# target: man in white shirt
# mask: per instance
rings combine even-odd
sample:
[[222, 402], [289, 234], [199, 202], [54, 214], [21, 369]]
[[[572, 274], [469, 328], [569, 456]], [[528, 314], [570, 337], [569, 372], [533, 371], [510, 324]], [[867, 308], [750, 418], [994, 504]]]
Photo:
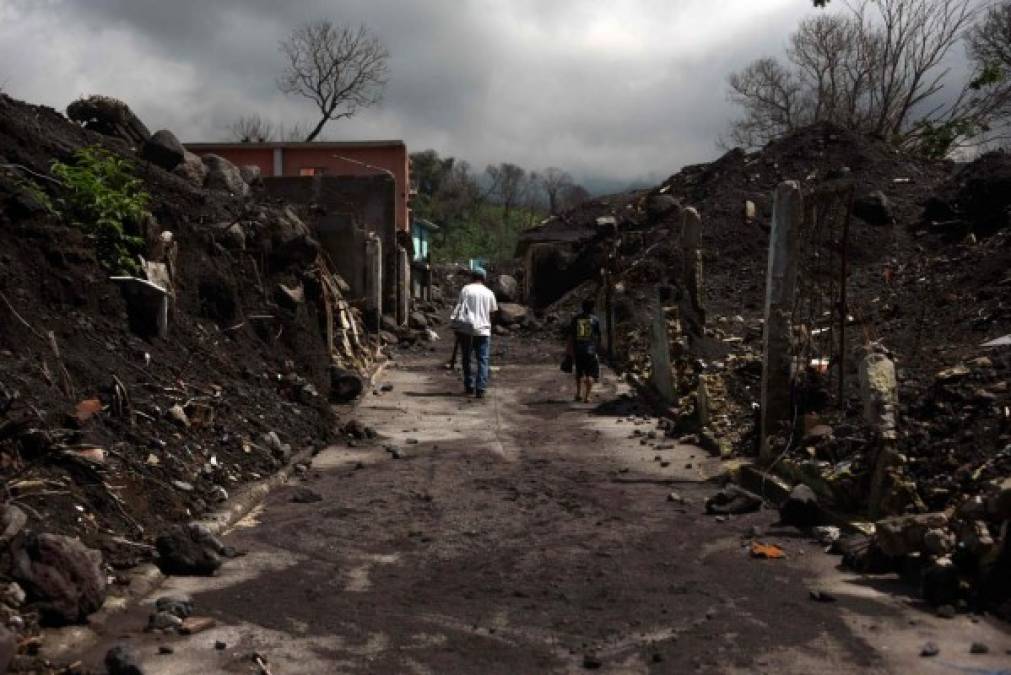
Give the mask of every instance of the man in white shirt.
[[[489, 377], [490, 342], [493, 314], [499, 310], [494, 294], [485, 284], [487, 273], [481, 268], [475, 268], [472, 272], [472, 282], [461, 290], [458, 302], [451, 316], [452, 329], [465, 337], [462, 353], [463, 374], [466, 394], [474, 394], [478, 398], [484, 397]], [[476, 377], [472, 370], [471, 354], [476, 358], [477, 365]]]

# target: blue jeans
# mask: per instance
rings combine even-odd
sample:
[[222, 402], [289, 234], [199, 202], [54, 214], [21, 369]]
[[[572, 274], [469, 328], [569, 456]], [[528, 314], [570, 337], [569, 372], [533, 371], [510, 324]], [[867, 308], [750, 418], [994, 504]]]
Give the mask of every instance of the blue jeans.
[[[489, 377], [490, 345], [490, 336], [469, 336], [465, 343], [462, 355], [462, 360], [464, 383], [467, 390], [475, 390], [481, 393], [486, 389]], [[472, 371], [471, 354], [476, 358], [477, 365], [476, 382]]]

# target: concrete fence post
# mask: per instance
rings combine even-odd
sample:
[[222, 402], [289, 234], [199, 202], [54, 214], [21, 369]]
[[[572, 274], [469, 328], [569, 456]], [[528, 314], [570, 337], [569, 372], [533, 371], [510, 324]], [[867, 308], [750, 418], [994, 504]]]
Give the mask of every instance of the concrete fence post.
[[798, 244], [804, 217], [803, 197], [797, 181], [785, 181], [778, 186], [775, 193], [767, 272], [761, 397], [760, 458], [765, 463], [773, 460], [767, 437], [779, 421], [791, 419], [792, 316], [796, 292]]
[[669, 287], [661, 286], [657, 288], [656, 311], [651, 326], [650, 353], [652, 370], [651, 383], [654, 389], [664, 403], [669, 405], [675, 401], [675, 384], [672, 371], [672, 364], [666, 307], [672, 298]]
[[683, 276], [681, 285], [684, 290], [679, 308], [682, 326], [687, 337], [687, 345], [690, 351], [694, 351], [694, 347], [704, 335], [705, 313], [703, 298], [703, 278], [701, 245], [702, 223], [699, 213], [695, 208], [686, 208], [682, 215], [681, 242], [683, 259], [682, 272]]
[[383, 267], [382, 244], [381, 239], [373, 233], [369, 233], [365, 242], [365, 281], [364, 279], [366, 320], [369, 325], [376, 328], [380, 327], [383, 310], [382, 298], [383, 294], [383, 284], [382, 273]]

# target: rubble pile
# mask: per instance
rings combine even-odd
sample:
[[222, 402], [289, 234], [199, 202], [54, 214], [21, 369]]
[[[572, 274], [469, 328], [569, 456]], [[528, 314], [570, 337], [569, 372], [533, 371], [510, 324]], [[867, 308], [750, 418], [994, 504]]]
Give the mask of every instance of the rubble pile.
[[[647, 393], [652, 376], [651, 325], [662, 315], [669, 338], [674, 400], [660, 402], [674, 419], [667, 434], [699, 441], [715, 453], [757, 454], [759, 442], [756, 426], [761, 389], [764, 299], [774, 190], [783, 180], [797, 180], [805, 192], [824, 184], [852, 183], [854, 199], [848, 242], [847, 384], [841, 406], [827, 405], [828, 395], [816, 372], [806, 374], [796, 393], [802, 403], [796, 420], [770, 432], [775, 469], [793, 482], [808, 484], [826, 507], [834, 511], [882, 517], [944, 512], [952, 525], [930, 538], [951, 542], [957, 565], [1004, 570], [993, 560], [1006, 560], [1007, 525], [996, 514], [966, 525], [954, 515], [964, 504], [985, 501], [1011, 473], [1011, 370], [1008, 363], [1011, 328], [1011, 188], [1011, 161], [1006, 154], [988, 154], [965, 166], [904, 155], [882, 141], [823, 124], [801, 130], [754, 153], [734, 149], [713, 163], [687, 167], [652, 190], [599, 201], [559, 218], [552, 227], [581, 222], [580, 234], [566, 260], [593, 260], [594, 272], [570, 275], [568, 292], [544, 311], [566, 314], [587, 296], [603, 307], [605, 274], [610, 274], [616, 337], [615, 365]], [[883, 345], [894, 366], [898, 388], [888, 436], [867, 419], [860, 375], [865, 344]], [[686, 258], [681, 231], [686, 208], [698, 209], [702, 224], [701, 265]], [[685, 292], [694, 265], [701, 269], [704, 325], [689, 336], [699, 319], [686, 313]], [[962, 574], [963, 599], [983, 589], [980, 573]], [[982, 521], [994, 545], [970, 546], [972, 536], [983, 540]], [[546, 225], [537, 241], [550, 241]]]
[[[319, 253], [319, 246], [295, 212], [282, 205], [259, 203], [252, 188], [207, 189], [172, 171], [188, 161], [168, 132], [150, 135], [124, 104], [74, 107], [87, 129], [50, 109], [28, 105], [0, 95], [0, 474], [6, 533], [0, 545], [0, 622], [27, 632], [57, 609], [65, 620], [79, 620], [100, 601], [93, 591], [74, 604], [57, 579], [84, 579], [82, 563], [67, 564], [63, 575], [37, 572], [48, 558], [74, 560], [91, 557], [59, 553], [54, 537], [69, 536], [100, 558], [101, 578], [154, 556], [156, 538], [173, 526], [205, 514], [247, 482], [264, 478], [298, 453], [317, 448], [332, 434], [337, 385], [366, 374], [379, 343], [362, 329], [360, 313], [342, 297], [345, 285]], [[131, 233], [139, 243], [138, 276], [112, 280], [96, 254], [96, 239], [60, 212], [67, 190], [49, 173], [52, 161], [70, 162], [81, 148], [99, 148], [125, 161], [148, 195], [150, 216]]]

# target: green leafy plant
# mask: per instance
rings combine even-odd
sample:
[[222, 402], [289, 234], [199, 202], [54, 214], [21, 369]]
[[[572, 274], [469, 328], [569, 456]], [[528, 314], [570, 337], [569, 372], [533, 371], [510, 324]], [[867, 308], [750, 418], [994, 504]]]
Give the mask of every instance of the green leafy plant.
[[136, 274], [138, 270], [137, 256], [144, 248], [144, 239], [136, 234], [142, 224], [150, 215], [147, 209], [151, 197], [142, 189], [142, 182], [134, 176], [132, 163], [97, 146], [89, 146], [75, 151], [72, 163], [52, 162], [51, 173], [65, 185], [66, 196], [61, 199], [64, 213], [79, 227], [94, 240], [97, 259], [104, 269], [114, 274]]

